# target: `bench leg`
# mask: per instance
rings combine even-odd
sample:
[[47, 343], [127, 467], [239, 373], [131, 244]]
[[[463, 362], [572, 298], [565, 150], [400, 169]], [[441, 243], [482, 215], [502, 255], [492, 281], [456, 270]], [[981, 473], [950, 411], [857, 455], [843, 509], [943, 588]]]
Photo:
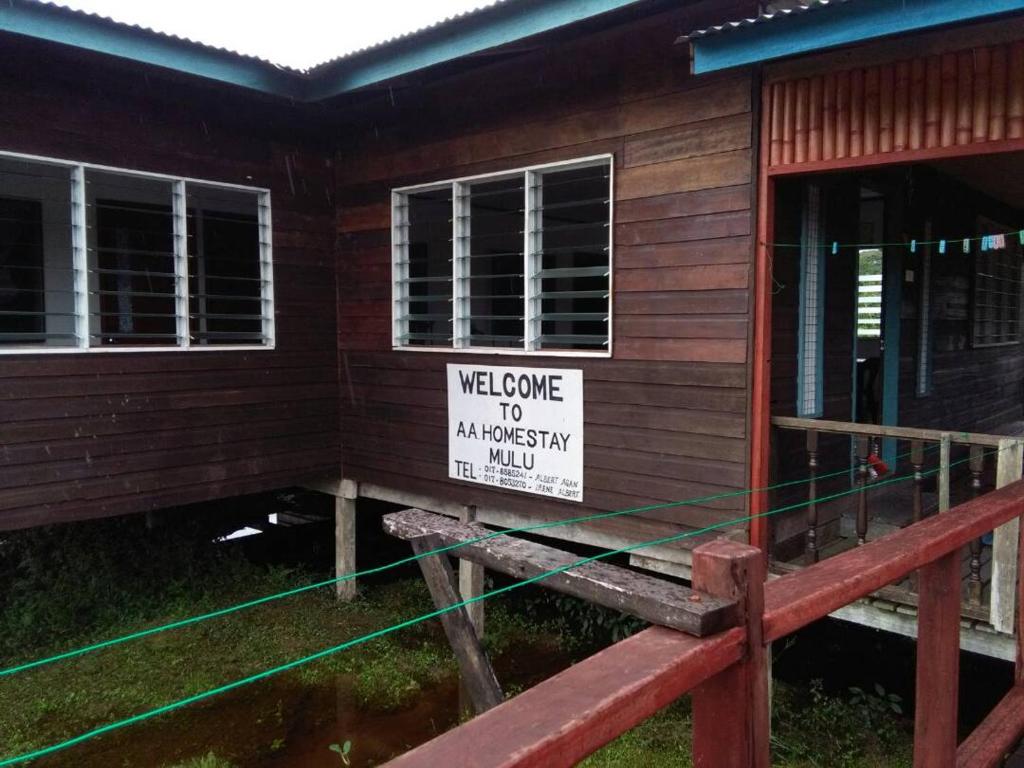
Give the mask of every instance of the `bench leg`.
[[[461, 680], [475, 712], [479, 714], [503, 702], [504, 697], [494, 671], [466, 610], [466, 605], [441, 615], [440, 620], [459, 664]], [[436, 608], [442, 610], [462, 601], [456, 589], [454, 574], [447, 556], [443, 554], [421, 557], [418, 562]], [[414, 551], [418, 556], [439, 547], [436, 537], [426, 536], [410, 540]]]

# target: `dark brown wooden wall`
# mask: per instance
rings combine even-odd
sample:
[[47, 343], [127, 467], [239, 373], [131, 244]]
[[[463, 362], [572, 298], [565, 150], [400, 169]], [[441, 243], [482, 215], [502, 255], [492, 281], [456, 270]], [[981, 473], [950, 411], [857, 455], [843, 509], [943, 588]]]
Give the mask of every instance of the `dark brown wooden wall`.
[[[1011, 423], [1017, 428], [1024, 415], [1024, 354], [1021, 343], [977, 348], [972, 342], [975, 257], [958, 253], [959, 242], [941, 256], [933, 246], [931, 261], [931, 390], [923, 396], [915, 394], [919, 343], [920, 281], [903, 284], [903, 300], [899, 392], [900, 396], [899, 423], [908, 426], [1002, 434]], [[955, 239], [992, 233], [979, 227], [979, 217], [998, 223], [998, 231], [1018, 231], [1024, 224], [1024, 211], [994, 199], [951, 176], [917, 166], [907, 178], [913, 189], [903, 192], [909, 199], [904, 232], [923, 232], [928, 223], [934, 239]], [[976, 157], [964, 163], [981, 171], [980, 176], [1005, 174], [1006, 160], [998, 157]], [[920, 256], [903, 251], [904, 269], [920, 272]], [[1014, 238], [1008, 243], [1011, 249], [1018, 247]]]
[[177, 80], [157, 69], [127, 66], [61, 48], [4, 36], [0, 41], [0, 149], [271, 188], [278, 347], [273, 351], [112, 353], [0, 356], [0, 529], [141, 511], [285, 486], [303, 478], [337, 471], [338, 431], [332, 168], [329, 154], [306, 129], [314, 122], [286, 102], [265, 100], [235, 90]]
[[[339, 347], [341, 354], [343, 473], [346, 477], [465, 504], [485, 505], [533, 517], [570, 516], [743, 489], [747, 483], [749, 287], [752, 252], [752, 77], [747, 71], [691, 79], [685, 48], [672, 46], [674, 37], [713, 18], [708, 13], [675, 12], [631, 26], [548, 47], [417, 88], [397, 89], [367, 106], [346, 135], [365, 138], [347, 141], [337, 156], [339, 212]], [[395, 187], [602, 153], [615, 154], [614, 358], [606, 359], [450, 354], [391, 350], [390, 329], [389, 191]], [[582, 368], [585, 394], [585, 487], [582, 505], [451, 481], [447, 476], [447, 419], [444, 369], [449, 362]], [[597, 525], [628, 538], [732, 519], [746, 506], [742, 496], [707, 504], [651, 512], [643, 526], [622, 519]], [[712, 16], [719, 20], [725, 12], [719, 2]]]
[[[800, 243], [806, 179], [781, 179], [775, 186], [775, 241], [778, 245], [772, 249], [772, 361], [771, 416], [796, 416], [801, 248], [788, 246]], [[822, 418], [846, 422], [852, 419], [853, 338], [855, 314], [856, 255], [849, 249], [825, 257], [825, 296]], [[821, 188], [824, 223], [823, 242], [849, 242], [856, 238], [858, 188], [855, 179], [826, 175], [811, 177]], [[779, 429], [773, 432], [772, 459], [772, 483], [802, 480], [809, 474], [805, 432]], [[818, 474], [829, 474], [849, 465], [849, 438], [819, 435]], [[806, 509], [798, 508], [771, 520], [774, 542], [780, 543], [805, 530]], [[799, 484], [773, 492], [771, 506], [790, 506], [807, 498], [807, 486]], [[818, 516], [823, 527], [833, 521], [838, 511], [838, 505], [823, 505]], [[822, 485], [821, 495], [838, 490], [845, 479], [841, 477]]]

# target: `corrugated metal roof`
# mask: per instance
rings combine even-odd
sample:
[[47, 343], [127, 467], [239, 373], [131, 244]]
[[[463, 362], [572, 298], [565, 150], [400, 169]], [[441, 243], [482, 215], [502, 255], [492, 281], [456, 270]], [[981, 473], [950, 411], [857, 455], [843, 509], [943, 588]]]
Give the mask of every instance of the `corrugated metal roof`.
[[814, 0], [790, 8], [782, 9], [769, 13], [763, 13], [755, 17], [728, 22], [703, 29], [693, 31], [678, 38], [676, 42], [681, 43], [701, 38], [730, 32], [739, 29], [759, 25], [773, 21], [778, 21], [808, 12], [844, 4], [852, 0]]
[[388, 38], [378, 42], [349, 51], [312, 66], [303, 68], [286, 65], [258, 56], [210, 44], [194, 38], [169, 33], [146, 26], [123, 21], [104, 15], [71, 7], [55, 0], [22, 0], [48, 7], [59, 13], [67, 14], [129, 29], [139, 33], [191, 45], [297, 74], [307, 74], [342, 61], [387, 48], [392, 45], [406, 42], [419, 36], [437, 32], [448, 26], [459, 23], [500, 6], [507, 6], [522, 0], [492, 0], [472, 9], [446, 17], [423, 27]]
[[214, 45], [195, 39], [161, 31], [142, 25], [134, 24], [96, 13], [70, 7], [54, 0], [23, 0], [21, 1], [47, 7], [58, 13], [128, 29], [141, 34], [185, 44], [246, 60], [280, 70], [301, 74], [304, 70], [277, 63], [261, 57]]
[[645, 0], [486, 0], [480, 5], [413, 31], [345, 53], [308, 69], [280, 65], [268, 59], [136, 24], [119, 21], [104, 15], [70, 7], [67, 0], [0, 0], [0, 30], [120, 57], [286, 97], [306, 101], [324, 99], [457, 58], [473, 55], [518, 40], [644, 2]]
[[443, 28], [466, 20], [498, 7], [508, 6], [520, 0], [492, 0], [475, 8], [443, 18], [430, 24], [342, 54], [312, 66], [304, 71], [312, 73], [322, 68], [327, 67], [345, 60], [380, 50], [401, 42], [405, 42], [416, 37], [439, 31]]

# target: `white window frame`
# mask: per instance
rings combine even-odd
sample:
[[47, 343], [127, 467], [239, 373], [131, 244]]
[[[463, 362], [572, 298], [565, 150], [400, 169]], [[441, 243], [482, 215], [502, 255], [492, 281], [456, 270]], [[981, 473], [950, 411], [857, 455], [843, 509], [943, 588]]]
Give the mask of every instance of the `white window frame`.
[[[396, 188], [391, 189], [391, 210], [392, 350], [401, 351], [453, 354], [610, 358], [613, 353], [615, 166], [613, 154], [607, 153], [568, 160], [520, 167], [506, 170]], [[607, 319], [608, 341], [606, 349], [596, 350], [533, 348], [539, 324], [539, 302], [536, 296], [541, 281], [537, 274], [535, 217], [539, 204], [533, 182], [544, 172], [571, 170], [607, 164], [609, 178], [608, 225], [608, 300]], [[467, 184], [484, 181], [498, 181], [522, 176], [524, 183], [524, 314], [524, 344], [520, 347], [474, 347], [459, 343], [469, 335], [460, 331], [469, 322], [465, 312], [456, 311], [456, 307], [467, 300], [466, 291], [467, 280], [460, 279], [469, 263], [469, 259], [459, 253], [461, 240], [456, 232]], [[398, 307], [405, 299], [403, 288], [407, 266], [403, 263], [401, 227], [406, 223], [407, 209], [402, 204], [405, 195], [417, 192], [436, 191], [447, 188], [452, 191], [453, 233], [452, 268], [452, 343], [448, 346], [423, 346], [404, 344], [399, 340], [405, 335], [404, 318]]]
[[[99, 353], [170, 353], [186, 351], [229, 352], [271, 351], [276, 348], [270, 189], [103, 165], [0, 150], [0, 159], [38, 163], [67, 169], [70, 175], [71, 200], [71, 264], [74, 270], [74, 296], [76, 345], [6, 348], [0, 344], [0, 356]], [[87, 236], [88, 227], [86, 203], [85, 174], [90, 171], [107, 173], [166, 182], [171, 186], [172, 211], [176, 282], [177, 343], [173, 345], [103, 346], [90, 346]], [[248, 193], [256, 195], [260, 253], [262, 325], [264, 344], [215, 344], [193, 345], [189, 343], [188, 286], [186, 243], [186, 196], [188, 184]]]

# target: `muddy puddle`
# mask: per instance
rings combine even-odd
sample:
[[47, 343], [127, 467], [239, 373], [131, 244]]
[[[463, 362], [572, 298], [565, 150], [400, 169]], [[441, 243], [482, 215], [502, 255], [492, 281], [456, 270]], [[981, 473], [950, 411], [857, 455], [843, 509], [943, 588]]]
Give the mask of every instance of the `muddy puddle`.
[[[351, 741], [350, 764], [355, 768], [378, 765], [457, 725], [459, 717], [458, 681], [453, 678], [425, 690], [407, 706], [394, 712], [375, 712], [361, 708], [353, 692], [353, 679], [343, 676], [318, 684], [307, 685], [293, 672], [108, 735], [36, 762], [34, 766], [74, 766], [78, 768], [157, 768], [213, 753], [240, 768], [338, 768], [344, 764], [330, 746]], [[522, 647], [495, 660], [496, 673], [506, 691], [525, 689], [566, 668], [571, 662], [567, 655], [550, 646]]]

